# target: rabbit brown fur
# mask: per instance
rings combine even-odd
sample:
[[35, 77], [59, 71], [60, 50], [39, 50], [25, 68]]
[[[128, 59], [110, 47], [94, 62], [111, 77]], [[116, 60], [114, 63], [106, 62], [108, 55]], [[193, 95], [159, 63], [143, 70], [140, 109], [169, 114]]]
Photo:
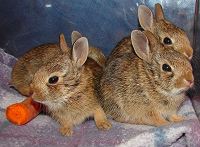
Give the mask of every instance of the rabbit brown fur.
[[[162, 45], [152, 33], [148, 31], [140, 32], [142, 31], [133, 31], [131, 34], [131, 42], [128, 41], [128, 44], [132, 44], [134, 46], [127, 46], [133, 51], [129, 53], [125, 53], [109, 62], [109, 63], [105, 68], [100, 84], [100, 94], [102, 99], [101, 101], [105, 112], [115, 120], [121, 122], [137, 124], [143, 124], [157, 126], [168, 124], [170, 122], [177, 122], [183, 120], [182, 116], [177, 115], [177, 112], [181, 104], [184, 100], [185, 95], [185, 91], [189, 89], [193, 84], [194, 78], [193, 80], [192, 68], [188, 59], [182, 54], [178, 52], [172, 47]], [[121, 46], [123, 46], [122, 42]]]
[[11, 78], [11, 83], [21, 94], [26, 96], [30, 96], [31, 92], [30, 91], [30, 84], [34, 74], [41, 66], [47, 63], [54, 58], [54, 56], [60, 52], [59, 49], [59, 45], [55, 44], [47, 44], [43, 45], [33, 48], [21, 57], [18, 60], [14, 66], [12, 71]]
[[[155, 17], [154, 17], [152, 12], [151, 11], [148, 7], [144, 5], [140, 5], [138, 9], [138, 14], [139, 22], [143, 29], [151, 31], [159, 40], [159, 41], [167, 46], [171, 46], [172, 47], [179, 52], [183, 54], [190, 59], [192, 58], [193, 54], [193, 50], [191, 46], [188, 38], [185, 32], [164, 18], [164, 15], [163, 10], [161, 5], [157, 3], [155, 6]], [[125, 43], [129, 42], [127, 46], [129, 46], [130, 40], [131, 40], [130, 36], [123, 38], [121, 42], [117, 45], [121, 47], [117, 47], [111, 52], [111, 54], [108, 58], [107, 63], [108, 63], [113, 60], [113, 59], [122, 55], [125, 53], [132, 52], [129, 47], [126, 47]], [[120, 46], [122, 46], [123, 43], [123, 47]], [[163, 40], [166, 39], [165, 41]]]
[[[19, 59], [16, 63], [12, 70], [11, 83], [21, 94], [26, 96], [30, 96], [31, 93], [30, 88], [30, 84], [34, 74], [40, 67], [46, 64], [53, 59], [55, 55], [59, 54], [61, 44], [46, 44], [33, 48], [22, 56]], [[101, 50], [93, 47], [90, 47], [88, 57], [91, 58], [97, 62], [100, 66], [104, 67], [106, 58], [105, 57]], [[77, 39], [81, 37], [81, 35], [79, 32], [75, 31], [73, 32], [72, 33], [72, 42], [74, 43]]]
[[59, 122], [60, 126], [60, 132], [64, 135], [68, 136], [72, 135], [73, 129], [72, 131], [73, 126], [82, 123], [86, 118], [90, 117], [94, 117], [94, 119], [98, 128], [106, 130], [110, 128], [111, 126], [107, 119], [105, 114], [98, 101], [98, 96], [96, 90], [96, 86], [99, 82], [99, 78], [102, 73], [102, 67], [96, 63], [93, 59], [87, 58], [89, 50], [87, 38], [81, 37], [74, 42], [72, 52], [68, 47], [55, 56], [53, 60], [47, 64], [43, 66], [36, 72], [34, 76], [31, 84], [32, 98], [48, 107], [48, 110], [53, 118]]

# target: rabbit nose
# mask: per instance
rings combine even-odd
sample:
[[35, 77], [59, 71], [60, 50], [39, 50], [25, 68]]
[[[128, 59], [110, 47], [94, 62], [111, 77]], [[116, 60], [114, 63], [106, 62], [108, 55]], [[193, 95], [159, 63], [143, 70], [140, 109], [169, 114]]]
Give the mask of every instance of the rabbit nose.
[[190, 56], [189, 59], [191, 61], [193, 56]]
[[190, 55], [185, 52], [183, 53], [191, 62], [192, 56], [193, 55]]
[[192, 86], [193, 88], [194, 82], [193, 78], [192, 80], [188, 80], [184, 79], [185, 82], [187, 86], [191, 88]]

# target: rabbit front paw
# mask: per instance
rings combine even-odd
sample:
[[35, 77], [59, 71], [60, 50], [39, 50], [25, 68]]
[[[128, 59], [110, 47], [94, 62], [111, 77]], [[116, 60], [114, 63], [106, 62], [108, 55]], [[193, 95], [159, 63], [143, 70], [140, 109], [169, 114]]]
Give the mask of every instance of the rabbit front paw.
[[185, 120], [185, 118], [184, 117], [179, 115], [174, 114], [170, 116], [169, 119], [170, 122], [180, 122]]
[[108, 130], [113, 126], [111, 124], [106, 117], [106, 115], [101, 107], [98, 107], [94, 112], [94, 118], [96, 125], [98, 128], [99, 129], [104, 130]]
[[155, 126], [159, 127], [160, 126], [168, 125], [170, 123], [168, 121], [163, 118], [159, 118], [154, 121], [155, 122]]
[[72, 136], [73, 132], [73, 129], [70, 127], [69, 127], [64, 126], [60, 127], [60, 133], [64, 136]]
[[96, 127], [97, 125], [98, 129], [103, 130], [108, 130], [112, 127], [111, 123], [107, 120], [101, 120], [100, 122], [100, 120], [96, 122]]

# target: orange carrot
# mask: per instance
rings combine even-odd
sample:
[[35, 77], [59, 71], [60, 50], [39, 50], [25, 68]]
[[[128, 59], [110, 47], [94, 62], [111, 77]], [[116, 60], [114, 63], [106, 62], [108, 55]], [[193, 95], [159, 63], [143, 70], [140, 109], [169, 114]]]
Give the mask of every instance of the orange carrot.
[[21, 125], [25, 124], [37, 116], [42, 110], [42, 104], [39, 103], [34, 101], [33, 100], [31, 97], [26, 98], [23, 102], [22, 100], [22, 102], [13, 104], [7, 107], [6, 112], [6, 116], [8, 120], [14, 124], [19, 125]]

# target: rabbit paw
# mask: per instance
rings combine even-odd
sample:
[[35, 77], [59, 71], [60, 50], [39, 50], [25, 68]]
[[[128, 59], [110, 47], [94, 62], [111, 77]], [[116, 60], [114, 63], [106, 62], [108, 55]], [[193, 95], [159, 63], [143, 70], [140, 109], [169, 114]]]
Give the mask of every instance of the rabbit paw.
[[68, 127], [60, 127], [60, 133], [64, 136], [72, 136], [73, 132], [72, 128]]
[[150, 122], [149, 120], [150, 125], [157, 126], [157, 127], [167, 125], [169, 124], [169, 121], [168, 121], [159, 113], [155, 111], [151, 111], [147, 114], [149, 114]]
[[108, 130], [112, 127], [111, 123], [107, 120], [104, 120], [96, 122], [96, 124], [98, 128], [98, 129], [103, 130]]
[[184, 120], [185, 118], [182, 116], [180, 116], [175, 114], [169, 117], [170, 122], [179, 122]]
[[102, 108], [100, 107], [99, 107], [95, 110], [94, 114], [94, 118], [96, 125], [98, 128], [99, 129], [104, 130], [108, 130], [112, 127], [111, 123], [107, 120], [106, 116]]
[[168, 121], [163, 118], [159, 118], [161, 119], [157, 119], [155, 122], [155, 125], [159, 127], [160, 126], [168, 125], [170, 123]]

